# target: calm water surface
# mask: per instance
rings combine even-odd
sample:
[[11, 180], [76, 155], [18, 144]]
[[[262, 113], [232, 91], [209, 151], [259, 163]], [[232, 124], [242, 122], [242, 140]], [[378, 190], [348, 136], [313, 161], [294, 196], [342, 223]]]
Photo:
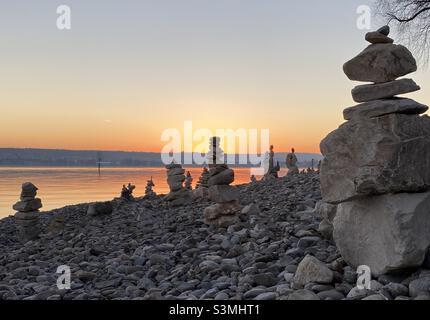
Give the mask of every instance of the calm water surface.
[[[12, 206], [19, 198], [22, 183], [29, 181], [33, 183], [39, 188], [38, 195], [42, 200], [43, 206], [42, 210], [49, 210], [62, 207], [67, 205], [106, 200], [110, 200], [119, 195], [123, 184], [131, 183], [136, 185], [135, 196], [143, 196], [146, 182], [152, 175], [155, 185], [154, 189], [158, 194], [168, 193], [168, 186], [166, 180], [166, 168], [103, 168], [100, 177], [96, 168], [18, 168], [0, 167], [0, 218], [5, 217], [14, 213]], [[250, 182], [250, 169], [244, 168], [235, 168], [235, 184], [241, 184]], [[190, 168], [189, 170], [194, 178], [193, 185], [197, 184], [202, 168]]]

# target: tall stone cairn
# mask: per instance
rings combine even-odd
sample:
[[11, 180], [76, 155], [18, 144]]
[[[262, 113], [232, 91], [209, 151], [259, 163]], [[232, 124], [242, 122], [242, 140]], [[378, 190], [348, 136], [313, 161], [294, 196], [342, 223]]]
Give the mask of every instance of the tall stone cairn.
[[295, 149], [293, 148], [292, 147], [291, 153], [288, 153], [286, 159], [286, 165], [288, 169], [288, 171], [287, 175], [291, 176], [292, 175], [299, 174], [299, 169], [297, 166], [298, 159], [295, 153]]
[[270, 150], [268, 154], [268, 165], [263, 179], [278, 178], [278, 174], [280, 170], [280, 166], [278, 161], [275, 166], [275, 160], [274, 147], [273, 145], [270, 146]]
[[37, 239], [40, 233], [39, 213], [39, 209], [42, 208], [42, 203], [40, 198], [36, 198], [38, 188], [30, 182], [25, 182], [22, 186], [20, 201], [16, 203], [13, 207], [14, 210], [18, 211], [15, 215], [16, 222], [20, 237], [24, 241], [28, 241], [32, 240]]
[[190, 198], [190, 194], [188, 190], [184, 187], [184, 182], [186, 179], [185, 175], [185, 171], [180, 164], [172, 163], [166, 166], [167, 172], [167, 182], [170, 189], [170, 193], [164, 199], [169, 202], [172, 206], [180, 206], [185, 204], [189, 202]]
[[234, 180], [234, 171], [224, 164], [224, 155], [222, 150], [219, 145], [221, 140], [217, 137], [210, 138], [210, 148], [207, 157], [209, 168], [210, 177], [208, 182], [209, 188], [209, 199], [216, 203], [204, 210], [204, 220], [206, 224], [213, 225], [220, 227], [226, 227], [236, 222], [240, 213], [239, 196], [239, 192], [235, 186], [229, 186]]
[[430, 119], [427, 115], [419, 116], [428, 110], [427, 106], [410, 99], [396, 97], [397, 95], [416, 91], [421, 88], [411, 79], [397, 79], [417, 70], [416, 62], [410, 51], [404, 46], [393, 44], [393, 40], [388, 37], [390, 30], [387, 26], [375, 32], [369, 32], [365, 39], [371, 43], [364, 51], [344, 65], [344, 73], [352, 80], [374, 83], [357, 86], [352, 91], [353, 99], [361, 104], [343, 110], [346, 122], [320, 142], [323, 158], [320, 175], [323, 200], [328, 203], [338, 205], [334, 222], [333, 237], [345, 261], [352, 266], [367, 265], [375, 276], [408, 268], [419, 267], [423, 263], [430, 240]]

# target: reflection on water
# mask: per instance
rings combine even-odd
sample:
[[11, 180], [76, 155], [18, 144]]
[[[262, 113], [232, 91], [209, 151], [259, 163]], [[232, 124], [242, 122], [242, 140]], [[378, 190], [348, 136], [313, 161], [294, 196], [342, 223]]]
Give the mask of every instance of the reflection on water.
[[[39, 188], [38, 195], [42, 200], [44, 210], [49, 210], [73, 204], [114, 199], [119, 195], [122, 185], [130, 182], [136, 185], [135, 196], [143, 196], [147, 180], [152, 176], [155, 184], [154, 190], [159, 194], [168, 193], [168, 186], [166, 180], [166, 170], [162, 168], [103, 168], [100, 177], [96, 168], [0, 168], [0, 218], [13, 214], [12, 205], [19, 199], [21, 184], [28, 181], [32, 182]], [[250, 168], [235, 168], [235, 184], [241, 184], [250, 182]], [[194, 178], [193, 185], [197, 184], [202, 168], [190, 168], [189, 170]]]

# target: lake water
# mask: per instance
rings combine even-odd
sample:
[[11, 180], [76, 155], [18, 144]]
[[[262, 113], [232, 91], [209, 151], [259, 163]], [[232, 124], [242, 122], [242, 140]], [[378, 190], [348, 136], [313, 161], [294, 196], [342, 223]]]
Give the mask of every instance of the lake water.
[[[154, 190], [159, 194], [168, 193], [168, 186], [166, 180], [166, 168], [103, 168], [100, 177], [96, 168], [18, 168], [0, 167], [0, 218], [13, 214], [12, 205], [18, 201], [22, 183], [29, 181], [33, 183], [39, 188], [38, 197], [42, 199], [43, 206], [42, 210], [49, 210], [75, 204], [98, 201], [110, 200], [119, 195], [123, 184], [131, 183], [136, 185], [135, 196], [143, 196], [147, 180], [152, 176], [155, 186]], [[250, 168], [235, 168], [235, 184], [241, 184], [250, 182]], [[202, 168], [191, 168], [186, 170], [190, 171], [194, 179], [193, 186], [196, 184], [201, 173]], [[281, 175], [286, 173], [282, 170]]]

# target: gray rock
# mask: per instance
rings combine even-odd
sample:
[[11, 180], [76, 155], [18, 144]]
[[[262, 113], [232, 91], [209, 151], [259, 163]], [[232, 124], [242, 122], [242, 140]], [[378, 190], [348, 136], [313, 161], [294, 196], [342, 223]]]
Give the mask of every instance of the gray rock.
[[265, 292], [267, 293], [263, 293], [259, 295], [254, 299], [256, 300], [276, 300], [277, 296], [278, 295], [274, 292]]
[[373, 44], [384, 43], [392, 43], [395, 41], [389, 37], [378, 32], [368, 32], [365, 37], [366, 41], [367, 41]]
[[384, 26], [380, 28], [375, 32], [377, 32], [383, 35], [388, 36], [390, 33], [390, 27], [387, 25]]
[[246, 299], [252, 299], [258, 296], [267, 292], [267, 289], [259, 288], [254, 288], [244, 293], [243, 298]]
[[111, 202], [98, 202], [96, 203], [90, 204], [88, 207], [87, 214], [90, 216], [110, 215], [113, 211], [113, 207]]
[[215, 297], [214, 300], [229, 300], [229, 295], [227, 293], [222, 292], [218, 293]]
[[390, 44], [391, 43], [384, 44], [374, 44], [369, 46], [356, 57], [344, 64], [343, 70], [350, 80], [366, 82], [382, 83], [395, 80], [395, 79], [416, 71], [417, 67], [416, 61], [410, 51], [405, 46]]
[[345, 296], [340, 292], [336, 290], [332, 289], [333, 290], [324, 291], [320, 292], [317, 294], [321, 300], [327, 300], [325, 299], [334, 300], [341, 300], [345, 298]]
[[333, 224], [329, 222], [327, 221], [329, 220], [324, 219], [320, 224], [318, 228], [318, 232], [326, 239], [331, 240], [333, 236]]
[[39, 210], [41, 207], [42, 209], [42, 204], [41, 199], [37, 198], [35, 198], [35, 199], [23, 201], [20, 201], [13, 205], [13, 209], [20, 212], [31, 212]]
[[303, 288], [307, 284], [312, 282], [316, 283], [327, 284], [333, 282], [333, 272], [323, 263], [311, 255], [307, 255], [300, 263], [295, 274], [293, 282], [295, 288]]
[[393, 299], [397, 297], [398, 296], [406, 296], [409, 294], [409, 290], [408, 287], [404, 286], [404, 285], [396, 283], [390, 283], [384, 286], [385, 287], [383, 288], [387, 290]]
[[351, 300], [360, 300], [369, 296], [375, 293], [371, 291], [366, 289], [360, 289], [357, 287], [353, 287], [349, 293], [348, 292], [347, 298]]
[[409, 285], [409, 293], [411, 297], [417, 297], [424, 294], [425, 295], [429, 295], [430, 293], [430, 277], [423, 277], [412, 281]]
[[303, 290], [299, 290], [295, 291], [289, 295], [287, 300], [304, 300], [308, 301], [313, 300], [320, 300], [320, 298], [316, 294], [311, 291], [302, 289]]
[[407, 194], [391, 194], [366, 198], [361, 200], [355, 200], [340, 204], [337, 213], [334, 223], [334, 239], [342, 256], [348, 264], [354, 267], [365, 265], [369, 266], [373, 275], [378, 276], [393, 271], [398, 271], [408, 268], [418, 267], [423, 263], [427, 249], [430, 244], [430, 214], [430, 192], [425, 193]]
[[262, 274], [257, 274], [253, 276], [253, 282], [257, 285], [265, 286], [266, 287], [270, 287], [276, 285], [278, 281], [276, 277], [273, 274], [269, 273], [260, 273]]
[[378, 84], [363, 85], [357, 86], [351, 91], [354, 102], [368, 102], [380, 99], [385, 99], [394, 97], [398, 95], [414, 92], [420, 90], [420, 87], [411, 79], [402, 79]]
[[209, 188], [209, 199], [217, 203], [227, 203], [233, 201], [235, 201], [239, 199], [239, 192], [235, 186], [223, 185], [215, 185], [210, 187]]
[[394, 98], [392, 99], [376, 100], [366, 103], [360, 104], [356, 106], [345, 109], [343, 113], [345, 120], [353, 120], [359, 118], [372, 118], [379, 117], [385, 115], [394, 113], [407, 114], [421, 114], [426, 112], [429, 108], [426, 106], [415, 101], [410, 99], [400, 98]]
[[321, 167], [320, 177], [323, 200], [330, 203], [338, 203], [369, 195], [404, 192], [419, 192], [428, 190], [430, 186], [430, 167], [426, 162], [419, 159], [430, 159], [430, 118], [425, 116], [396, 114], [392, 114], [381, 117], [357, 121], [348, 121], [330, 134], [321, 143], [321, 151], [324, 156]]
[[212, 176], [211, 177], [208, 182], [209, 187], [210, 186], [221, 185], [228, 185], [234, 182], [234, 171], [231, 169], [226, 169], [217, 174]]
[[362, 299], [363, 300], [387, 300], [387, 298], [380, 294], [374, 294], [369, 296], [368, 296]]
[[321, 217], [329, 222], [333, 222], [334, 219], [336, 214], [337, 206], [323, 201], [320, 201], [316, 204], [315, 209], [315, 213], [319, 214]]

